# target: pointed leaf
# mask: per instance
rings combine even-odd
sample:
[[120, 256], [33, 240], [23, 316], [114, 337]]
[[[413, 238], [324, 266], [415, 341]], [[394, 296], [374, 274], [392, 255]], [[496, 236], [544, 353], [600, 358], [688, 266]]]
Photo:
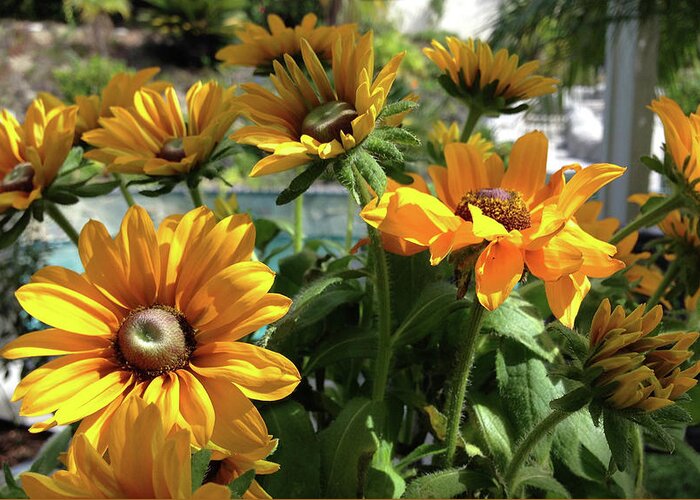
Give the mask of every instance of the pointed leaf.
[[207, 472], [212, 453], [211, 450], [203, 449], [192, 454], [191, 461], [191, 472], [192, 490], [193, 492], [201, 486], [203, 482]]

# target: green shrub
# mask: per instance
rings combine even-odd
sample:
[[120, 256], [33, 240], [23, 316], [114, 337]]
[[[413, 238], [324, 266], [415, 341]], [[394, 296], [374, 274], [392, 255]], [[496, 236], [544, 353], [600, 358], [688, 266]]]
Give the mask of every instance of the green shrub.
[[126, 71], [127, 67], [122, 61], [98, 56], [93, 56], [86, 61], [76, 57], [70, 63], [68, 68], [54, 70], [52, 74], [59, 88], [61, 94], [65, 100], [73, 102], [76, 96], [98, 94], [102, 89], [116, 73]]
[[678, 103], [686, 114], [696, 111], [697, 107], [700, 102], [700, 63], [696, 63], [695, 65], [690, 67], [679, 70], [676, 75], [670, 83], [664, 87], [666, 95]]

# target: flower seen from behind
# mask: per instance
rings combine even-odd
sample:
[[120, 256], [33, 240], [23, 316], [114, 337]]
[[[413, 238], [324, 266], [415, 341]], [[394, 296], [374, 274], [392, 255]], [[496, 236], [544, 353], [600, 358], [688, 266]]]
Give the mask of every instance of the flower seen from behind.
[[76, 458], [74, 468], [56, 472], [50, 477], [32, 472], [25, 473], [21, 476], [23, 487], [30, 498], [158, 498], [183, 499], [230, 498], [230, 490], [225, 486], [209, 482], [192, 491], [190, 442], [189, 431], [181, 430], [171, 433], [164, 418], [163, 411], [156, 403], [148, 404], [140, 398], [131, 396], [115, 411], [107, 437], [109, 453], [106, 457], [99, 452], [84, 434], [77, 434], [72, 442], [73, 454]]
[[0, 111], [0, 214], [12, 208], [19, 210], [25, 210], [37, 199], [41, 197], [42, 191], [54, 181], [72, 146], [76, 120], [77, 106], [60, 107], [49, 110], [39, 98], [31, 103], [26, 113], [24, 121], [21, 125], [7, 109]]
[[163, 176], [186, 174], [207, 162], [215, 148], [221, 141], [238, 114], [232, 87], [225, 89], [215, 81], [205, 83], [197, 82], [186, 93], [187, 111], [186, 120], [174, 88], [169, 85], [162, 94], [146, 87], [134, 93], [132, 107], [111, 107], [113, 117], [99, 119], [101, 127], [83, 134], [83, 140], [96, 148], [84, 154], [89, 158], [105, 163], [111, 172]]
[[[450, 254], [457, 267], [468, 273], [474, 265], [477, 296], [484, 307], [492, 311], [504, 301], [521, 278], [525, 268], [544, 281], [551, 310], [565, 325], [572, 325], [582, 300], [590, 288], [588, 277], [607, 277], [625, 266], [613, 258], [615, 247], [597, 239], [582, 230], [572, 216], [593, 193], [622, 174], [624, 168], [608, 164], [599, 164], [583, 169], [577, 166], [564, 167], [545, 184], [547, 140], [541, 132], [533, 132], [522, 137], [514, 144], [507, 171], [498, 155], [494, 154], [485, 160], [476, 146], [462, 143], [448, 144], [445, 149], [447, 168], [435, 165], [429, 168], [438, 198], [410, 187], [401, 187], [368, 204], [361, 213], [364, 220], [381, 231], [429, 249], [434, 266]], [[571, 167], [578, 172], [567, 182], [563, 173]]]
[[219, 50], [216, 54], [216, 58], [228, 65], [239, 65], [266, 68], [271, 68], [273, 61], [283, 62], [285, 54], [297, 59], [301, 53], [301, 39], [306, 40], [312, 49], [323, 62], [331, 59], [331, 52], [336, 39], [341, 36], [357, 32], [356, 24], [347, 24], [336, 26], [316, 26], [318, 19], [314, 14], [310, 13], [305, 15], [300, 24], [294, 27], [287, 27], [282, 19], [275, 14], [271, 14], [267, 17], [268, 29], [253, 23], [247, 23], [243, 29], [236, 32], [236, 36], [240, 39], [242, 43], [227, 46]]
[[256, 83], [243, 84], [244, 95], [240, 98], [244, 112], [256, 125], [241, 128], [232, 135], [232, 139], [241, 143], [253, 145], [272, 154], [257, 162], [251, 172], [251, 176], [265, 175], [292, 169], [319, 159], [332, 159], [358, 146], [374, 129], [377, 118], [385, 104], [403, 54], [394, 56], [374, 78], [374, 54], [372, 32], [357, 39], [351, 34], [336, 38], [332, 56], [332, 81], [328, 78], [322, 64], [310, 43], [304, 39], [300, 40], [304, 71], [290, 55], [284, 55], [285, 66], [275, 60], [273, 73], [270, 77], [277, 93], [270, 92]]
[[23, 335], [4, 347], [0, 353], [10, 359], [38, 356], [59, 356], [27, 375], [16, 388], [13, 400], [23, 399], [20, 414], [30, 416], [54, 414], [31, 428], [32, 433], [82, 420], [78, 430], [100, 454], [107, 448], [111, 418], [129, 395], [137, 395], [158, 406], [167, 427], [191, 432], [193, 447], [213, 449], [224, 457], [235, 453], [268, 455], [277, 443], [268, 434], [265, 423], [249, 399], [272, 401], [289, 395], [301, 379], [293, 363], [279, 354], [239, 340], [285, 315], [292, 301], [281, 295], [268, 292], [274, 281], [274, 273], [261, 262], [251, 262], [256, 230], [247, 215], [233, 215], [220, 221], [205, 207], [165, 219], [156, 231], [144, 208], [129, 208], [118, 235], [113, 240], [100, 222], [90, 221], [81, 232], [79, 252], [86, 273], [80, 274], [53, 265], [36, 273], [15, 295], [24, 310], [51, 328]]

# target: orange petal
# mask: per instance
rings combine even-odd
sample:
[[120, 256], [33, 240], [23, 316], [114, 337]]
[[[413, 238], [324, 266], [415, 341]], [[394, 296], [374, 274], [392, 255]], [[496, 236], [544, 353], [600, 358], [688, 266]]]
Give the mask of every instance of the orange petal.
[[522, 251], [506, 240], [501, 240], [489, 244], [479, 257], [475, 266], [476, 276], [477, 295], [481, 304], [487, 309], [492, 311], [501, 305], [521, 278], [524, 264]]
[[548, 143], [546, 136], [542, 132], [534, 131], [521, 137], [514, 143], [509, 160], [509, 164], [502, 181], [501, 188], [517, 191], [522, 194], [525, 201], [531, 200], [534, 196], [545, 184]]
[[569, 328], [573, 328], [576, 317], [582, 301], [590, 289], [590, 283], [587, 277], [582, 273], [576, 273], [563, 277], [556, 281], [550, 282], [545, 282], [545, 289], [548, 302], [553, 313], [560, 321], [563, 324]]

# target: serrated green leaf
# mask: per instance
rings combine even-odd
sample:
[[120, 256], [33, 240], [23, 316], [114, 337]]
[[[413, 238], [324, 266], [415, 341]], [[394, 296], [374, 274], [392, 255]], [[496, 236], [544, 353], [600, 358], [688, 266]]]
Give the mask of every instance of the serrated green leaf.
[[392, 458], [393, 444], [384, 440], [380, 440], [369, 464], [364, 491], [365, 498], [400, 498], [403, 494], [406, 488], [406, 482], [393, 465]]
[[377, 347], [377, 333], [359, 334], [355, 331], [351, 331], [347, 336], [341, 337], [334, 337], [322, 343], [315, 351], [312, 355], [308, 364], [304, 367], [303, 374], [307, 375], [311, 373], [315, 370], [348, 359], [360, 359], [367, 358], [371, 359], [376, 357]]
[[356, 182], [355, 176], [352, 169], [352, 160], [348, 157], [346, 157], [333, 163], [333, 172], [336, 179], [340, 184], [346, 188], [358, 205], [360, 205], [361, 201]]
[[362, 143], [362, 148], [370, 152], [375, 159], [382, 164], [385, 160], [391, 163], [403, 163], [403, 155], [396, 146], [392, 143], [374, 136], [370, 136]]
[[211, 450], [203, 449], [192, 454], [191, 459], [191, 474], [192, 490], [193, 492], [202, 485], [208, 469], [212, 453]]
[[553, 361], [556, 354], [553, 349], [546, 349], [540, 344], [539, 339], [544, 337], [545, 326], [543, 321], [534, 307], [523, 299], [516, 293], [512, 293], [508, 300], [495, 310], [486, 316], [481, 330], [485, 332], [490, 331], [500, 336], [505, 337], [522, 345], [532, 352], [548, 361]]
[[474, 491], [489, 488], [493, 486], [493, 479], [486, 475], [479, 472], [473, 471], [454, 469], [448, 469], [439, 471], [417, 478], [409, 484], [403, 498], [451, 498], [458, 497], [468, 491]]
[[324, 430], [319, 435], [321, 447], [322, 497], [335, 498], [357, 498], [363, 495], [362, 489], [365, 483], [365, 474], [370, 460], [377, 447], [375, 435], [378, 419], [376, 413], [377, 405], [367, 398], [355, 398], [347, 403], [335, 420]]
[[[424, 287], [413, 304], [409, 313], [395, 332], [394, 337], [396, 346], [412, 344], [430, 333], [435, 326], [444, 319], [447, 312], [459, 303], [456, 298], [456, 291], [454, 286], [445, 282], [433, 282]], [[462, 304], [466, 307], [468, 303], [464, 300]]]
[[30, 472], [35, 472], [40, 474], [49, 475], [53, 472], [60, 466], [59, 455], [67, 450], [72, 436], [72, 428], [68, 426], [60, 432], [51, 437], [42, 447], [30, 469]]
[[250, 469], [233, 480], [227, 485], [231, 493], [231, 498], [240, 499], [247, 491], [255, 478], [256, 474], [254, 469]]
[[553, 496], [547, 495], [547, 498], [572, 498], [568, 490], [548, 472], [536, 467], [525, 467], [520, 470], [514, 482], [513, 491], [516, 491], [524, 486], [531, 486], [552, 494]]
[[603, 419], [603, 426], [606, 438], [614, 461], [618, 470], [625, 471], [629, 465], [632, 456], [636, 431], [633, 423], [621, 416], [616, 412], [608, 410], [604, 410]]
[[395, 144], [399, 144], [411, 146], [420, 146], [421, 142], [418, 137], [408, 130], [402, 127], [380, 127], [375, 130], [374, 134], [380, 139], [391, 142]]
[[676, 423], [688, 423], [692, 422], [692, 417], [684, 408], [677, 404], [673, 404], [657, 410], [648, 415], [661, 425], [668, 425]]
[[297, 402], [290, 400], [270, 405], [261, 412], [270, 433], [280, 440], [272, 459], [282, 465], [281, 469], [274, 474], [261, 476], [259, 481], [265, 490], [274, 498], [318, 498], [320, 494], [320, 445], [307, 411]]
[[316, 161], [306, 165], [302, 172], [292, 180], [288, 188], [282, 191], [276, 200], [276, 205], [283, 205], [292, 201], [309, 189], [315, 180], [322, 175], [325, 170], [327, 165], [324, 161]]
[[385, 192], [387, 181], [386, 175], [382, 168], [372, 156], [364, 150], [359, 150], [352, 157], [353, 164], [360, 174], [373, 190], [376, 196], [381, 197]]
[[397, 102], [396, 102], [385, 105], [381, 112], [379, 113], [378, 118], [381, 119], [398, 114], [402, 113], [406, 111], [414, 109], [418, 107], [418, 103], [413, 101], [407, 100], [402, 100]]

